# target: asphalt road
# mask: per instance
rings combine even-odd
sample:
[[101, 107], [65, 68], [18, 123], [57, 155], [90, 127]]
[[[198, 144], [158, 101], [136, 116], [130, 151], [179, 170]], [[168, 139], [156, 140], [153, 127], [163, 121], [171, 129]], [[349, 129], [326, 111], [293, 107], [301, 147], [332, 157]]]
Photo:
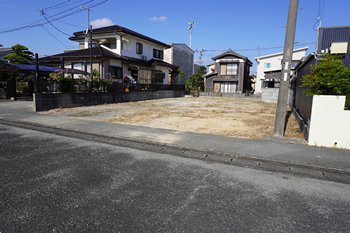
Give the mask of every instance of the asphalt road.
[[88, 140], [78, 138], [68, 131], [66, 136], [0, 124], [0, 232], [183, 232], [350, 232], [350, 185], [346, 184], [299, 177], [199, 160], [113, 145], [112, 139], [102, 138]]

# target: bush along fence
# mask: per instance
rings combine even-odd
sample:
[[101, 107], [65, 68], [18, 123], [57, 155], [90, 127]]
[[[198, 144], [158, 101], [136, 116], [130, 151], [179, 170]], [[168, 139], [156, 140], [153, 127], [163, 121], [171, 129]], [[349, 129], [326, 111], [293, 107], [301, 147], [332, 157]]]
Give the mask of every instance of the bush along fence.
[[69, 72], [67, 68], [66, 70], [56, 71], [55, 73], [51, 73], [48, 78], [38, 80], [37, 87], [37, 93], [80, 93], [99, 92], [103, 92], [107, 89], [105, 88], [112, 83], [109, 79], [101, 79], [98, 71], [94, 69], [91, 76], [85, 76], [80, 75], [79, 77], [74, 77], [74, 74]]
[[39, 80], [36, 86], [38, 90], [33, 96], [33, 111], [43, 111], [56, 108], [96, 105], [101, 104], [116, 103], [134, 101], [140, 101], [154, 99], [169, 98], [184, 97], [185, 93], [185, 85], [149, 84], [137, 84], [134, 82], [129, 82], [126, 80], [122, 83], [111, 82], [109, 79], [101, 79], [98, 72], [94, 70], [92, 77], [75, 77], [67, 71], [58, 71], [51, 74], [49, 78]]
[[100, 74], [97, 70], [93, 70], [92, 76], [87, 76], [85, 77], [81, 75], [78, 77], [74, 77], [74, 75], [67, 70], [63, 71], [58, 71], [54, 73], [51, 73], [49, 78], [43, 79], [38, 80], [36, 85], [37, 89], [36, 93], [89, 93], [112, 92], [126, 92], [124, 93], [139, 91], [154, 91], [177, 90], [184, 90], [186, 86], [182, 85], [153, 84], [144, 84], [132, 82], [124, 79], [122, 83], [113, 82], [108, 79], [104, 79], [100, 78]]

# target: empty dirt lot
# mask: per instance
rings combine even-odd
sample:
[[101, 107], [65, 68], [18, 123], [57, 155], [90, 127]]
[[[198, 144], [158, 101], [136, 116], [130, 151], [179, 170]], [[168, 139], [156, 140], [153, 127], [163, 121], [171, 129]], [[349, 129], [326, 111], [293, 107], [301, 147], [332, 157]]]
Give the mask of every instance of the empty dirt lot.
[[[122, 124], [139, 125], [150, 127], [202, 133], [224, 135], [224, 136], [256, 139], [260, 139], [264, 135], [272, 135], [273, 133], [276, 108], [276, 104], [247, 99], [216, 97], [206, 97], [202, 96], [197, 98], [191, 97], [165, 99], [102, 105], [97, 106], [56, 109], [44, 112], [44, 114], [53, 114], [64, 115], [74, 117], [81, 117], [96, 120]], [[288, 122], [285, 137], [298, 138], [303, 139], [303, 135], [300, 131], [296, 121], [292, 114]]]

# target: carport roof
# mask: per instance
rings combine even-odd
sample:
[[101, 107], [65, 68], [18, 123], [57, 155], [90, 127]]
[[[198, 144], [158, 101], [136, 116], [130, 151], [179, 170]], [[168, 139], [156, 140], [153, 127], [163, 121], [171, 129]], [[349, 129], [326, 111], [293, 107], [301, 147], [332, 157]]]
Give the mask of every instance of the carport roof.
[[[20, 73], [35, 72], [36, 70], [35, 65], [29, 64], [22, 64], [10, 63], [0, 62], [0, 72], [11, 72]], [[67, 69], [65, 69], [54, 67], [45, 66], [39, 65], [39, 72], [44, 73], [50, 73], [54, 72], [58, 70], [67, 70]], [[73, 69], [68, 69], [69, 72], [71, 72], [77, 74], [84, 74], [84, 71]]]

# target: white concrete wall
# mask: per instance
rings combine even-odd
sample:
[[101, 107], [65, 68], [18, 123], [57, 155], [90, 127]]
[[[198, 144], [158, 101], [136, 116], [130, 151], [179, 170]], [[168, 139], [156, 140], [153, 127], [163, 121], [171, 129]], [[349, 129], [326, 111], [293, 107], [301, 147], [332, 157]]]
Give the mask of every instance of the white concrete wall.
[[346, 149], [350, 149], [350, 110], [344, 110], [345, 101], [346, 97], [342, 96], [321, 95], [319, 96], [313, 96], [312, 110], [311, 115], [308, 145], [330, 147]]

